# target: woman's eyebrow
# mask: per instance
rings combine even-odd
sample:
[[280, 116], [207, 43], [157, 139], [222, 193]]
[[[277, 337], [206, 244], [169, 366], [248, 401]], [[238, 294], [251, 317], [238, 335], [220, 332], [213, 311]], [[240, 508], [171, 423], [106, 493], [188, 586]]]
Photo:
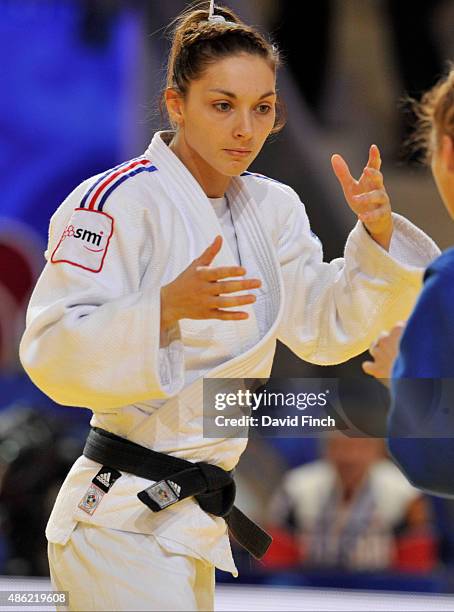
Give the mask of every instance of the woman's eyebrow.
[[[232, 92], [227, 91], [222, 89], [210, 89], [207, 91], [213, 92], [220, 93], [228, 97], [230, 97], [234, 99], [237, 99], [237, 95]], [[276, 95], [276, 91], [270, 91], [265, 93], [258, 99], [262, 99], [264, 98], [272, 95]]]

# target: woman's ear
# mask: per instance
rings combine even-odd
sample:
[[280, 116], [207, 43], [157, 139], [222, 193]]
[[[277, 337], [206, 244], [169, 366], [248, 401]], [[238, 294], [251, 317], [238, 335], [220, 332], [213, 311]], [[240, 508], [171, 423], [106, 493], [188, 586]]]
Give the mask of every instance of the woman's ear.
[[167, 88], [165, 91], [165, 100], [169, 116], [172, 123], [181, 127], [184, 121], [184, 100], [181, 94], [174, 88]]
[[445, 134], [442, 138], [441, 147], [441, 156], [447, 170], [454, 173], [454, 142], [451, 136]]

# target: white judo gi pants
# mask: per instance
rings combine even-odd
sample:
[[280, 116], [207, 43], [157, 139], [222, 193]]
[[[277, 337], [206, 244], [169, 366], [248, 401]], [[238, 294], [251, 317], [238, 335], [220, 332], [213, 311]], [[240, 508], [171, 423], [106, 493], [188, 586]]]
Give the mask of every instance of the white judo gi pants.
[[214, 609], [214, 566], [193, 557], [169, 553], [161, 547], [153, 536], [105, 528], [79, 522], [65, 546], [49, 542], [48, 549], [52, 585], [55, 590], [69, 591], [69, 607], [57, 607], [58, 610], [85, 611], [193, 611]]

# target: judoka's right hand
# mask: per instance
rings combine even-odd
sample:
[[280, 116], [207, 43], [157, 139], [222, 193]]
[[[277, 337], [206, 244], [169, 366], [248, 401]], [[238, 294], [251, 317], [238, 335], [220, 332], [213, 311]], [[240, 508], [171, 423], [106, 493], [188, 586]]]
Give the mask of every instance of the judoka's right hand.
[[249, 317], [248, 313], [243, 311], [232, 311], [224, 309], [255, 303], [256, 297], [251, 293], [228, 297], [223, 295], [261, 287], [261, 280], [254, 279], [222, 280], [234, 277], [243, 277], [247, 271], [242, 267], [237, 266], [227, 267], [209, 267], [220, 250], [222, 245], [222, 237], [218, 235], [209, 247], [196, 259], [173, 281], [161, 289], [161, 330], [167, 330], [179, 320], [184, 318], [197, 319], [241, 320]]

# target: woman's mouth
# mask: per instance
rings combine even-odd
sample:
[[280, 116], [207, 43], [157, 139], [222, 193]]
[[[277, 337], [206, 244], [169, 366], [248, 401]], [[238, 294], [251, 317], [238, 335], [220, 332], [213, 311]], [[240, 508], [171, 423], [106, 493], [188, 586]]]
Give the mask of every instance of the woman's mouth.
[[252, 152], [253, 151], [247, 150], [226, 149], [224, 150], [230, 155], [234, 157], [244, 158], [250, 156]]

